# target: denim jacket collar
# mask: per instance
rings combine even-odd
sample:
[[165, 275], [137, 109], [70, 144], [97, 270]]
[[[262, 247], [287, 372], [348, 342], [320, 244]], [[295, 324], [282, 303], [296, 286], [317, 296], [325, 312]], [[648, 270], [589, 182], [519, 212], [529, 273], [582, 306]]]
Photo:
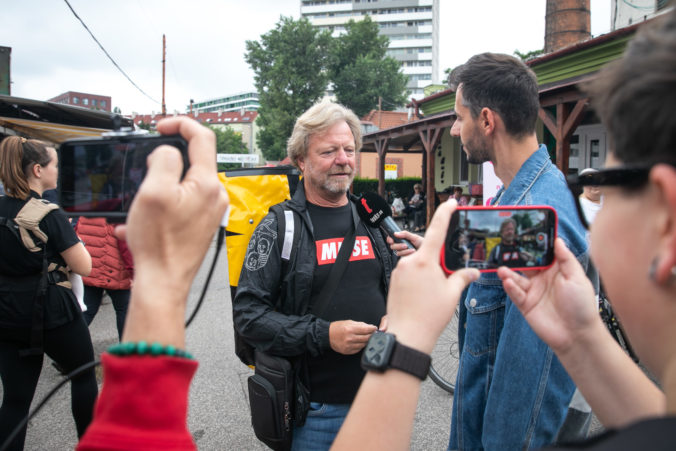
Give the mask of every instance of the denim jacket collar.
[[517, 205], [523, 202], [523, 198], [540, 176], [546, 172], [552, 165], [546, 146], [541, 144], [536, 152], [533, 153], [523, 164], [513, 179], [511, 185], [505, 190], [504, 184], [496, 194], [491, 204], [494, 205]]

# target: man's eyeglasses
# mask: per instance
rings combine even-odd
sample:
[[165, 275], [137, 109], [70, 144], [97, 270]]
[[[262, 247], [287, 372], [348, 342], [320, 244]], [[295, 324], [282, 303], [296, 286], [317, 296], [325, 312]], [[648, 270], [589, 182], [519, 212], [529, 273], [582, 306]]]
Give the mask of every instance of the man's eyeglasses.
[[601, 169], [595, 172], [587, 173], [583, 175], [576, 174], [568, 175], [567, 180], [568, 186], [573, 195], [576, 202], [576, 206], [580, 220], [585, 228], [590, 229], [580, 202], [580, 197], [583, 187], [588, 186], [618, 186], [628, 189], [634, 189], [642, 187], [648, 180], [650, 171], [654, 164], [649, 165], [636, 165]]

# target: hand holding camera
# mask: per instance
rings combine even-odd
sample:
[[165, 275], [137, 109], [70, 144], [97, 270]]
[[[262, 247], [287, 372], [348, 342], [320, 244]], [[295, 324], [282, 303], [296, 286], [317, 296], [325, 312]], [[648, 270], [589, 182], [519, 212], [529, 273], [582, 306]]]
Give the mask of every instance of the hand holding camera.
[[154, 341], [184, 348], [185, 304], [190, 286], [228, 205], [228, 197], [217, 176], [215, 150], [215, 139], [213, 133], [193, 120], [185, 118], [170, 118], [158, 123], [158, 131], [168, 135], [179, 134], [186, 139], [190, 165], [181, 181], [184, 168], [181, 153], [176, 149], [163, 144], [148, 156], [148, 171], [130, 208], [127, 225], [118, 228], [119, 236], [127, 240], [134, 257], [137, 272], [123, 341]]

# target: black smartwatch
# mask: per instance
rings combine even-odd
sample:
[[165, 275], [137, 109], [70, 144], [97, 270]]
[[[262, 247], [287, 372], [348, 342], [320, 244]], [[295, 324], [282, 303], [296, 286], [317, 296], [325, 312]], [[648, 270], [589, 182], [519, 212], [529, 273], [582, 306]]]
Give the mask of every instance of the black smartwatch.
[[361, 365], [363, 369], [384, 372], [387, 368], [392, 368], [400, 370], [424, 380], [428, 373], [431, 362], [431, 357], [427, 354], [401, 344], [397, 342], [394, 334], [376, 331], [370, 338], [362, 354]]

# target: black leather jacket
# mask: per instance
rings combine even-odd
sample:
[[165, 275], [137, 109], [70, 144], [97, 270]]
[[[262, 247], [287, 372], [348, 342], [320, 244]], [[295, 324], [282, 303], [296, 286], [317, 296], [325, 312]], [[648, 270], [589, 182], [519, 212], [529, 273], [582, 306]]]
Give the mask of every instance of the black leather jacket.
[[[329, 322], [308, 313], [312, 290], [313, 275], [317, 260], [313, 228], [307, 209], [304, 188], [301, 182], [291, 200], [285, 202], [285, 209], [293, 210], [301, 219], [301, 225], [295, 233], [300, 233], [294, 261], [288, 261], [288, 270], [283, 280], [281, 255], [276, 240], [271, 244], [266, 262], [253, 271], [247, 263], [252, 250], [251, 243], [241, 273], [233, 305], [233, 320], [236, 328], [244, 339], [258, 350], [281, 356], [297, 356], [306, 352], [313, 356], [319, 355], [330, 349], [329, 336]], [[374, 246], [377, 257], [383, 265], [383, 278], [379, 281], [386, 294], [392, 270], [396, 261], [380, 230], [366, 227]], [[277, 216], [271, 211], [257, 227], [256, 231], [262, 228], [268, 231], [277, 231]], [[353, 209], [353, 219], [356, 225], [360, 219]], [[258, 235], [254, 232], [252, 239]]]

